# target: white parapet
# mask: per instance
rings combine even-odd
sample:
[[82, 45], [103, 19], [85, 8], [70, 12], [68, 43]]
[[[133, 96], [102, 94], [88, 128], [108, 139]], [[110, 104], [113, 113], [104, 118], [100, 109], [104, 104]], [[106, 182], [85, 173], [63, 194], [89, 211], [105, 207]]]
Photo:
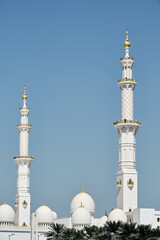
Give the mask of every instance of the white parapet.
[[149, 225], [153, 228], [158, 228], [156, 227], [160, 228], [160, 211], [156, 211], [155, 209], [149, 208], [140, 208], [138, 209], [134, 209], [133, 214], [133, 222], [134, 222], [139, 225]]

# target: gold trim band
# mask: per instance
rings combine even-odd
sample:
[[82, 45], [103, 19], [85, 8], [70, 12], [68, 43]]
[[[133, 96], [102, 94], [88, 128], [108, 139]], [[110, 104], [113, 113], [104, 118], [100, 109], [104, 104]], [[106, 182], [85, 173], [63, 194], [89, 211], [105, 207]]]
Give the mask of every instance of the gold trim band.
[[121, 123], [134, 123], [140, 125], [141, 125], [141, 122], [136, 120], [137, 121], [131, 120], [125, 120], [127, 119], [123, 120], [114, 121], [113, 125], [115, 125]]
[[119, 59], [122, 60], [129, 60], [127, 59], [131, 60], [135, 60], [134, 59], [133, 57], [123, 57]]
[[119, 78], [118, 83], [123, 82], [132, 82], [137, 83], [136, 79], [132, 79], [124, 78], [125, 79], [120, 79]]

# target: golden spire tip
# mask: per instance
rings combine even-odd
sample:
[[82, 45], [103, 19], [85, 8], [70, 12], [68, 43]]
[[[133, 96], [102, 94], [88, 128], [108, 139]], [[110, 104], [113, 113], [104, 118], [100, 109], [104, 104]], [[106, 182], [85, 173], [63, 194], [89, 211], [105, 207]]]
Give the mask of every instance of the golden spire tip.
[[126, 28], [126, 41], [124, 43], [125, 48], [126, 47], [130, 47], [131, 44], [128, 39], [128, 28]]
[[24, 93], [22, 97], [23, 100], [27, 100], [26, 89], [25, 85], [24, 88]]
[[84, 186], [82, 186], [82, 193], [84, 193]]
[[4, 203], [6, 206], [7, 203], [6, 198]]
[[43, 201], [43, 206], [45, 206], [45, 201]]

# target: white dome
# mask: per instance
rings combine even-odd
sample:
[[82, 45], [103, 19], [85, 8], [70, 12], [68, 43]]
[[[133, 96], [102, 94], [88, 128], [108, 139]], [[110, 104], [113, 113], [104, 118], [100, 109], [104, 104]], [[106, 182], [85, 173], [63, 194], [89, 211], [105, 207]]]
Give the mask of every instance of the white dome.
[[38, 218], [38, 223], [53, 223], [54, 219], [54, 215], [51, 209], [48, 207], [44, 205], [40, 207], [36, 210]]
[[127, 223], [127, 217], [125, 213], [125, 212], [118, 208], [117, 208], [113, 210], [112, 210], [109, 215], [108, 217], [108, 221], [113, 221], [111, 222], [115, 221], [116, 222], [121, 221], [125, 223], [126, 221]]
[[108, 219], [106, 215], [104, 216], [103, 216], [99, 219], [98, 223], [98, 227], [103, 227], [106, 223]]
[[52, 212], [55, 220], [56, 218], [57, 220], [57, 213], [53, 211]]
[[80, 207], [74, 211], [71, 218], [72, 225], [90, 225], [91, 223], [91, 216], [88, 210], [83, 207]]
[[94, 201], [90, 195], [84, 192], [83, 188], [82, 191], [82, 192], [76, 195], [73, 199], [71, 203], [71, 214], [77, 209], [80, 207], [81, 203], [83, 203], [84, 208], [85, 208], [89, 211], [91, 215], [94, 215], [95, 211], [95, 205]]
[[1, 205], [0, 208], [0, 222], [5, 222], [14, 223], [15, 219], [15, 212], [11, 206], [5, 203], [6, 204]]

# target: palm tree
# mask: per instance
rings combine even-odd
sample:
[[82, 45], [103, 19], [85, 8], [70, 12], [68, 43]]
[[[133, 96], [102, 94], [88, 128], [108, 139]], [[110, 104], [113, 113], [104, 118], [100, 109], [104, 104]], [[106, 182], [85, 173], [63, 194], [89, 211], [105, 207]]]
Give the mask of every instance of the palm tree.
[[[153, 239], [153, 237], [155, 237], [150, 225], [139, 225], [137, 228], [138, 232], [139, 240], [146, 240]], [[155, 239], [157, 239], [156, 237]]]
[[65, 228], [65, 229], [63, 233], [63, 239], [66, 240], [70, 240], [75, 239], [76, 231], [73, 227], [72, 229], [70, 228]]
[[87, 238], [83, 230], [75, 230], [74, 233], [70, 239], [71, 240], [87, 240]]
[[153, 236], [159, 238], [160, 238], [160, 229], [157, 227], [156, 229], [152, 229]]
[[100, 228], [96, 227], [98, 226], [94, 226], [88, 227], [87, 225], [84, 229], [85, 236], [86, 236], [88, 240], [92, 240], [97, 239], [97, 236], [100, 231]]
[[118, 235], [118, 232], [117, 232], [120, 227], [122, 226], [122, 222], [118, 221], [119, 222], [112, 221], [114, 222], [109, 221], [111, 222], [106, 222], [105, 227], [104, 225], [102, 233], [99, 234], [99, 239], [102, 240], [100, 239], [105, 240], [105, 239], [112, 240], [117, 239]]
[[160, 231], [157, 227], [157, 229], [151, 229], [151, 225], [139, 225], [137, 228], [135, 223], [123, 223], [119, 221], [117, 223], [115, 222], [106, 222], [106, 224], [102, 227], [93, 226], [87, 227], [81, 230], [77, 230], [73, 228], [69, 229], [65, 227], [61, 224], [54, 224], [54, 223], [50, 225], [49, 231], [46, 235], [46, 239], [49, 240], [102, 240], [153, 240], [157, 240], [160, 235]]
[[98, 233], [96, 238], [94, 239], [101, 240], [109, 240], [113, 239], [114, 240], [114, 236], [111, 235], [113, 234], [109, 235], [111, 234], [107, 231], [103, 229], [105, 228], [103, 228], [102, 231], [101, 231]]
[[121, 224], [121, 225], [116, 232], [117, 232], [118, 238], [122, 240], [130, 240], [139, 239], [138, 231], [136, 227], [136, 224], [134, 223], [123, 223], [125, 224]]
[[63, 238], [64, 228], [65, 230], [64, 225], [60, 224], [56, 224], [52, 223], [49, 228], [49, 231], [46, 235], [47, 238], [45, 239], [50, 240], [62, 240]]

